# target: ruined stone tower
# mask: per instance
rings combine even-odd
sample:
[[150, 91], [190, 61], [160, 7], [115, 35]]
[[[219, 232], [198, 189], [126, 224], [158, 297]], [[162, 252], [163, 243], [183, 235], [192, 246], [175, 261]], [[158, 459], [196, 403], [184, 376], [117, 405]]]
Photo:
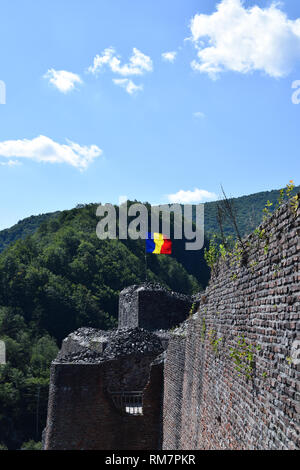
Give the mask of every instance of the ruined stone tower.
[[185, 295], [169, 291], [164, 288], [159, 284], [145, 284], [139, 285], [134, 285], [125, 289], [120, 293], [119, 302], [119, 328], [126, 328], [139, 327], [150, 331], [167, 330], [177, 325], [185, 320], [192, 304], [191, 298]]
[[158, 284], [144, 284], [140, 286], [132, 286], [121, 292], [119, 310], [119, 329], [111, 331], [103, 331], [90, 328], [81, 328], [67, 337], [63, 342], [61, 350], [51, 367], [51, 373], [47, 424], [44, 434], [44, 446], [45, 450], [56, 449], [127, 449], [138, 450], [162, 448], [162, 418], [164, 351], [167, 347], [169, 334], [166, 330], [186, 319], [193, 301], [188, 297], [168, 291]]

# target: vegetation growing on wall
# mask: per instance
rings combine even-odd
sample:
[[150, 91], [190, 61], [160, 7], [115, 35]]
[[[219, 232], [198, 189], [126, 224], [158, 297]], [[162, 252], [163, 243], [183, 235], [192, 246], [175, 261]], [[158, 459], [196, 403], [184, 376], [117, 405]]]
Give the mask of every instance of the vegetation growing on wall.
[[[262, 192], [236, 198], [227, 198], [233, 205], [236, 219], [240, 234], [243, 237], [253, 232], [256, 227], [262, 222], [263, 216], [263, 210], [268, 200], [273, 204], [269, 208], [271, 214], [279, 207], [281, 197], [281, 204], [285, 202], [289, 197], [291, 202], [293, 197], [297, 204], [297, 194], [300, 190], [300, 186], [294, 186], [293, 188], [294, 183], [290, 181], [291, 189], [289, 195], [286, 191], [287, 187], [280, 190], [275, 190]], [[211, 238], [213, 234], [219, 234], [220, 230], [217, 214], [217, 206], [218, 202], [209, 202], [204, 205], [205, 211], [205, 230], [207, 238]], [[230, 235], [236, 239], [236, 234], [233, 226], [229, 219], [223, 220], [223, 230], [225, 237]]]
[[[247, 265], [247, 243], [242, 240], [240, 235], [242, 232], [239, 226], [239, 221], [232, 201], [228, 199], [223, 191], [224, 196], [223, 203], [217, 206], [217, 211], [218, 231], [211, 236], [208, 248], [204, 249], [204, 256], [207, 264], [210, 268], [212, 272], [216, 274], [218, 270], [218, 264], [220, 259], [227, 260], [232, 268], [238, 267], [242, 264]], [[265, 221], [269, 219], [272, 214], [274, 209], [278, 209], [283, 203], [288, 203], [292, 212], [296, 215], [299, 205], [299, 195], [295, 194], [296, 187], [291, 179], [284, 189], [279, 190], [278, 199], [276, 203], [272, 202], [268, 199], [263, 208], [262, 213], [262, 220]], [[261, 229], [260, 227], [256, 227], [253, 231], [257, 241], [257, 248], [258, 250], [262, 241], [264, 254], [267, 254], [269, 249], [269, 241], [265, 229]], [[228, 218], [234, 230], [235, 236], [225, 234], [224, 225]], [[234, 272], [232, 276], [233, 281], [236, 277]], [[253, 269], [254, 265], [252, 262], [250, 269]]]
[[232, 358], [235, 368], [239, 376], [244, 375], [248, 380], [253, 379], [254, 368], [255, 360], [255, 352], [261, 349], [260, 345], [256, 346], [246, 341], [244, 335], [240, 335], [238, 339], [236, 346], [230, 348], [230, 358]]

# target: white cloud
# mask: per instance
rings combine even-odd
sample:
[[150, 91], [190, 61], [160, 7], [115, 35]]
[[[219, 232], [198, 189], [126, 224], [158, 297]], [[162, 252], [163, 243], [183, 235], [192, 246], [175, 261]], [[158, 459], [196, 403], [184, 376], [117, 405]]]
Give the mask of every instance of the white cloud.
[[125, 79], [113, 79], [113, 82], [117, 85], [123, 88], [127, 91], [127, 93], [131, 94], [131, 95], [139, 91], [143, 90], [143, 85], [137, 85], [131, 80], [127, 78], [123, 78]]
[[175, 60], [177, 53], [176, 51], [171, 51], [163, 53], [162, 52], [162, 56], [163, 60], [173, 63]]
[[93, 161], [93, 160], [102, 155], [102, 150], [95, 145], [87, 146], [81, 146], [78, 144], [67, 140], [67, 144], [60, 144], [45, 136], [41, 135], [31, 140], [24, 139], [22, 140], [9, 140], [0, 142], [0, 156], [8, 158], [14, 157], [17, 158], [27, 158], [37, 162], [60, 163], [65, 163], [82, 170], [86, 169]]
[[273, 3], [270, 7], [262, 8], [257, 5], [249, 8], [244, 7], [244, 2], [240, 0], [222, 0], [217, 6], [216, 11], [210, 15], [202, 14], [197, 14], [192, 18], [190, 26], [192, 35], [191, 39], [196, 47], [198, 59], [191, 63], [192, 68], [200, 72], [209, 74], [211, 78], [217, 78], [218, 74], [226, 70], [230, 70], [242, 73], [248, 73], [255, 70], [264, 72], [271, 77], [282, 77], [292, 71], [293, 67], [300, 59], [300, 18], [291, 21], [284, 12], [280, 10], [278, 3]]
[[54, 69], [49, 69], [44, 76], [44, 78], [48, 79], [50, 83], [56, 87], [59, 91], [63, 93], [67, 93], [75, 89], [76, 84], [82, 84], [82, 80], [81, 80], [80, 76], [74, 73], [62, 70], [58, 71]]
[[197, 118], [201, 119], [205, 118], [205, 113], [198, 111], [196, 112], [194, 112], [193, 115], [196, 119]]
[[192, 191], [188, 190], [187, 191], [181, 190], [174, 194], [171, 194], [167, 195], [168, 199], [170, 203], [180, 203], [184, 204], [199, 203], [203, 202], [206, 200], [217, 199], [217, 195], [214, 193], [204, 190], [196, 188]]
[[153, 69], [153, 65], [152, 61], [150, 57], [144, 54], [136, 48], [133, 48], [133, 51], [128, 63], [121, 66], [121, 61], [114, 48], [110, 47], [103, 51], [102, 55], [96, 55], [93, 61], [93, 65], [88, 68], [89, 73], [96, 74], [102, 70], [107, 66], [112, 72], [122, 76], [142, 75], [147, 72], [151, 72]]
[[128, 201], [128, 197], [125, 195], [120, 195], [118, 201], [118, 205], [121, 205], [127, 202]]
[[9, 160], [6, 162], [1, 161], [0, 164], [2, 166], [11, 166], [9, 167], [21, 165], [21, 163], [17, 160]]
[[109, 66], [111, 61], [114, 56], [115, 52], [114, 48], [110, 47], [111, 48], [106, 48], [103, 52], [101, 56], [97, 54], [94, 58], [93, 61], [93, 65], [88, 68], [88, 72], [95, 74], [102, 70], [106, 64], [107, 65]]

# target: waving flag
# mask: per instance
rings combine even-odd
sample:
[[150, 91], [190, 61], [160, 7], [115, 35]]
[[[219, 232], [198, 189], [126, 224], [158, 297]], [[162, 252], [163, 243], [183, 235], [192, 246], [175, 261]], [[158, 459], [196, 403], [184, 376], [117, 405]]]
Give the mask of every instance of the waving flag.
[[172, 243], [170, 239], [169, 239], [164, 235], [160, 233], [155, 233], [157, 232], [152, 233], [148, 232], [148, 238], [146, 238], [146, 252], [148, 253], [159, 254], [171, 254], [172, 252]]

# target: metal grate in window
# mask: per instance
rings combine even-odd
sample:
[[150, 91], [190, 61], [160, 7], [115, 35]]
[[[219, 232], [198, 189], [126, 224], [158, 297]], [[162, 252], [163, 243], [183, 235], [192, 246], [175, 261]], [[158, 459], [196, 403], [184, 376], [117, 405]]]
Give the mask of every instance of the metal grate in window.
[[143, 415], [143, 392], [139, 391], [133, 391], [127, 392], [122, 392], [108, 392], [111, 394], [113, 402], [117, 409], [127, 414], [136, 415]]

